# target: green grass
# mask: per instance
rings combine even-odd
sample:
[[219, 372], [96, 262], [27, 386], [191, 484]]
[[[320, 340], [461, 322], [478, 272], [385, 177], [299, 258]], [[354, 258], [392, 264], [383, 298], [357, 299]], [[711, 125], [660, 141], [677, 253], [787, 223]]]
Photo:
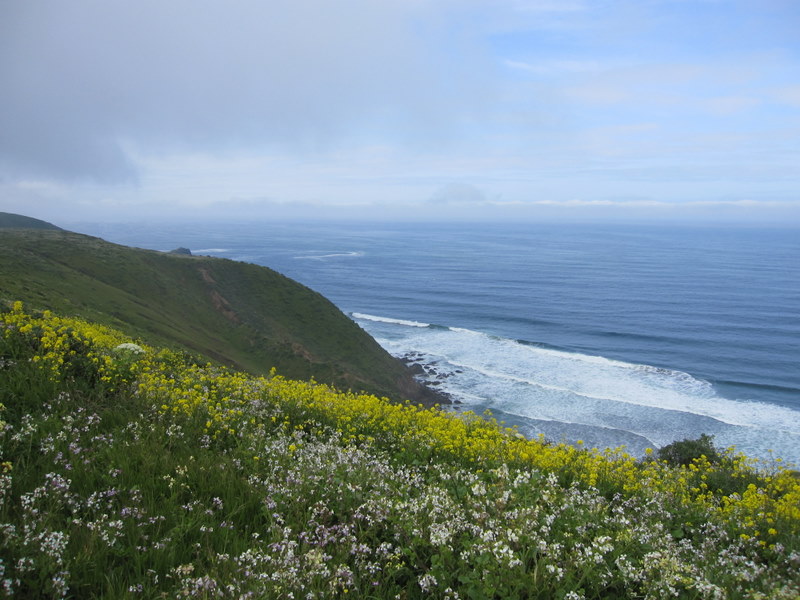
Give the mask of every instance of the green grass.
[[23, 229], [43, 229], [58, 230], [61, 229], [50, 223], [41, 220], [12, 213], [0, 212], [0, 229], [8, 228]]
[[[683, 467], [656, 462], [642, 463], [521, 439], [493, 424], [336, 392], [302, 382], [255, 378], [197, 362], [190, 357], [154, 348], [119, 348], [123, 335], [77, 321], [25, 315], [20, 307], [0, 315], [0, 546], [0, 596], [31, 598], [260, 598], [456, 599], [757, 598], [796, 599], [800, 593], [800, 532], [799, 485], [779, 471], [756, 473], [744, 465], [725, 467], [730, 478], [746, 471], [753, 479], [752, 493], [692, 496], [691, 477], [716, 471], [700, 460]], [[610, 472], [632, 471], [614, 490]], [[585, 467], [609, 477], [591, 485]]]
[[289, 377], [330, 383], [344, 389], [361, 390], [398, 399], [432, 400], [400, 361], [390, 356], [365, 332], [321, 295], [267, 268], [229, 260], [162, 253], [115, 245], [97, 238], [61, 231], [0, 228], [0, 301], [22, 300], [30, 306], [85, 318], [120, 329], [135, 338], [143, 338], [165, 346], [184, 349], [223, 364], [258, 374], [267, 373], [273, 366]]

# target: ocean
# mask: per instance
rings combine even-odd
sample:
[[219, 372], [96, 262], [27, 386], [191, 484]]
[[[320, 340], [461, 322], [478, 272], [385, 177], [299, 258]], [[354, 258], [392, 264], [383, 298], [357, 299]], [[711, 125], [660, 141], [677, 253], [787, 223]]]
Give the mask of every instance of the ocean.
[[70, 229], [131, 246], [161, 250], [187, 246], [192, 252], [266, 265], [325, 295], [393, 354], [422, 365], [428, 383], [456, 399], [453, 410], [491, 411], [494, 416], [524, 434], [600, 448], [624, 446], [632, 454], [705, 433], [715, 435], [715, 443], [769, 461], [779, 458], [800, 465], [800, 231], [787, 228], [525, 224], [341, 223], [253, 223], [229, 224], [73, 223]]

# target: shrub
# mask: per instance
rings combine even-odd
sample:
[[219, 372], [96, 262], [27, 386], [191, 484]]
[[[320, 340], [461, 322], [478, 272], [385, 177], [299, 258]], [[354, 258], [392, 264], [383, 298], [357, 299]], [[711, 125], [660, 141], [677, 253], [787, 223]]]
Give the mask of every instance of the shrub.
[[722, 458], [720, 454], [713, 444], [713, 436], [706, 434], [702, 434], [698, 439], [685, 439], [681, 441], [677, 441], [667, 445], [658, 450], [657, 455], [659, 460], [665, 461], [674, 466], [687, 466], [704, 456], [710, 464], [721, 464]]

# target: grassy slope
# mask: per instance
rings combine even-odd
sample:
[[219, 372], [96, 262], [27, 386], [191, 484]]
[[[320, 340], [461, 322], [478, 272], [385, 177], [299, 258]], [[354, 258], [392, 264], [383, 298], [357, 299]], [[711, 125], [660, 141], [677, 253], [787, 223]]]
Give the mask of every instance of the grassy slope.
[[0, 229], [0, 301], [21, 300], [34, 308], [54, 310], [62, 314], [75, 315], [112, 326], [149, 342], [188, 349], [222, 363], [253, 373], [264, 373], [274, 366], [283, 375], [298, 379], [312, 378], [344, 388], [421, 401], [429, 397], [401, 362], [387, 354], [372, 338], [321, 295], [269, 269], [223, 259], [169, 254], [115, 245], [93, 237], [57, 230]]
[[61, 229], [52, 224], [41, 220], [12, 213], [0, 212], [0, 228], [13, 228], [40, 229], [59, 230]]
[[790, 600], [800, 599], [800, 487], [791, 474], [774, 468], [767, 478], [736, 459], [716, 466], [701, 458], [684, 467], [521, 439], [487, 420], [387, 403], [373, 397], [337, 393], [321, 386], [275, 378], [256, 379], [213, 367], [199, 369], [189, 358], [150, 348], [119, 350], [126, 337], [88, 324], [52, 316], [32, 317], [18, 308], [0, 317], [0, 598], [317, 598], [434, 600], [577, 599]]

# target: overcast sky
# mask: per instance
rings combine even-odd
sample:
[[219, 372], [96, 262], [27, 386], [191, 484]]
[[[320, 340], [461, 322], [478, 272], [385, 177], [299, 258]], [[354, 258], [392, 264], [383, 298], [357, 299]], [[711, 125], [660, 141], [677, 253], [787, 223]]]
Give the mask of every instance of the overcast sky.
[[144, 219], [182, 216], [221, 218], [559, 219], [728, 221], [800, 223], [800, 0], [785, 0], [70, 0], [0, 0], [0, 209], [55, 221]]

